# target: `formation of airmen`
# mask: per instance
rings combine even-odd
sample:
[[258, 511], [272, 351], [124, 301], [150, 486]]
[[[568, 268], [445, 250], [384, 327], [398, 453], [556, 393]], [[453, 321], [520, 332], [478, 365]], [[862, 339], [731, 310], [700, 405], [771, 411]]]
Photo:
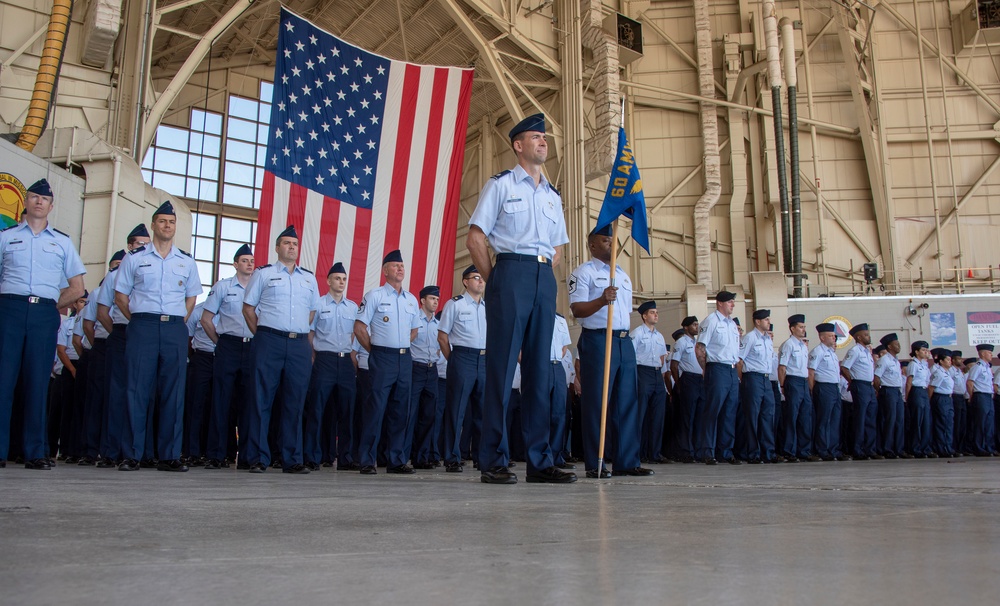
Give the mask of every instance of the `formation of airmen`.
[[[214, 284], [203, 304], [194, 304], [202, 289], [193, 258], [173, 244], [177, 216], [168, 201], [131, 232], [95, 293], [83, 290], [83, 266], [68, 237], [47, 225], [54, 195], [44, 179], [29, 187], [23, 222], [0, 233], [0, 357], [0, 468], [12, 457], [29, 469], [50, 470], [57, 462], [132, 471], [145, 467], [182, 473], [191, 467], [305, 474], [328, 467], [365, 474], [408, 474], [443, 466], [446, 472], [463, 474], [469, 461], [485, 484], [516, 484], [516, 461], [524, 461], [527, 482], [573, 483], [578, 462], [588, 478], [654, 475], [646, 463], [766, 463], [976, 455], [999, 456], [992, 345], [979, 345], [976, 359], [915, 341], [904, 371], [897, 335], [884, 335], [873, 350], [867, 324], [851, 328], [855, 344], [840, 361], [832, 323], [814, 326], [819, 343], [809, 349], [804, 315], [789, 316], [790, 338], [775, 349], [769, 309], [753, 311], [753, 326], [745, 335], [733, 313], [736, 295], [722, 290], [707, 318], [687, 317], [672, 334], [673, 352], [659, 330], [655, 301], [639, 304], [642, 324], [631, 330], [632, 288], [629, 276], [617, 265], [612, 280], [610, 227], [588, 234], [590, 260], [573, 269], [567, 281], [570, 310], [582, 329], [574, 354], [567, 319], [555, 312], [557, 287], [553, 271], [568, 240], [560, 196], [541, 171], [547, 156], [544, 117], [540, 114], [522, 120], [509, 134], [518, 165], [489, 179], [471, 218], [467, 245], [474, 263], [462, 272], [463, 292], [442, 305], [440, 288], [427, 284], [416, 297], [404, 288], [407, 264], [397, 249], [383, 258], [384, 284], [367, 292], [358, 304], [346, 298], [347, 272], [341, 262], [328, 269], [324, 297], [312, 272], [297, 265], [300, 239], [291, 225], [275, 238], [276, 262], [255, 269], [253, 249], [244, 244], [233, 257], [235, 274]], [[610, 355], [606, 444], [599, 456], [605, 356]]]

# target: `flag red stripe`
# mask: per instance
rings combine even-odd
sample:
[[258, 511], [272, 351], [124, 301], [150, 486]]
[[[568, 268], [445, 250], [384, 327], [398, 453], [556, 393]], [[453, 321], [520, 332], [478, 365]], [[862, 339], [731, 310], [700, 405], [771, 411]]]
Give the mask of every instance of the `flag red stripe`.
[[[406, 204], [406, 195], [407, 175], [409, 170], [410, 154], [414, 126], [421, 67], [408, 64], [405, 68], [396, 144], [390, 189], [388, 213], [383, 251], [383, 255], [397, 248], [399, 244], [402, 225], [403, 211]], [[408, 264], [412, 263], [412, 259], [403, 259]]]
[[269, 171], [264, 171], [261, 199], [257, 225], [255, 248], [255, 263], [259, 266], [267, 264], [268, 260], [268, 248], [267, 243], [270, 239], [274, 199], [275, 175]]
[[447, 89], [449, 69], [439, 68], [434, 71], [430, 110], [427, 119], [428, 125], [424, 151], [421, 179], [413, 244], [413, 257], [410, 262], [412, 276], [411, 289], [418, 290], [431, 280], [426, 274], [427, 262], [429, 252], [428, 247], [433, 211], [435, 186], [438, 178], [438, 152], [440, 144], [445, 100]]
[[[296, 232], [301, 236], [303, 233], [303, 228], [307, 194], [308, 190], [299, 184], [290, 183], [289, 201], [286, 226], [291, 225], [295, 226]], [[302, 248], [300, 239], [299, 245], [300, 257]], [[301, 260], [297, 260], [297, 263], [301, 264]]]
[[318, 245], [318, 254], [315, 269], [320, 295], [326, 295], [328, 288], [325, 278], [326, 273], [333, 264], [335, 252], [335, 247], [338, 229], [341, 201], [330, 197], [324, 197], [320, 229], [320, 237]]
[[356, 214], [353, 245], [351, 260], [351, 266], [348, 273], [348, 298], [359, 303], [365, 292], [365, 285], [367, 260], [369, 252], [369, 242], [371, 230], [372, 212], [365, 209], [359, 209]]
[[439, 251], [438, 284], [444, 296], [452, 292], [455, 270], [454, 263], [456, 248], [456, 231], [461, 195], [461, 190], [465, 151], [465, 141], [473, 79], [473, 71], [465, 71], [462, 78], [458, 104], [458, 114], [454, 122], [455, 126], [454, 144], [450, 166], [448, 189], [446, 197], [447, 202], [443, 214], [443, 225], [448, 227], [442, 230]]

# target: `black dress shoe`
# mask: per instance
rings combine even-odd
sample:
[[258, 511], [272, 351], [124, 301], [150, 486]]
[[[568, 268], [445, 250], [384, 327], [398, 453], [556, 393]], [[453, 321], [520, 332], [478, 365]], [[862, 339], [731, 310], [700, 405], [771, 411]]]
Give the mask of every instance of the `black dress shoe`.
[[368, 465], [369, 466], [361, 466], [359, 469], [360, 474], [365, 475], [376, 475], [377, 471], [376, 467]]
[[[898, 454], [898, 456], [903, 459], [914, 459], [914, 455], [911, 454], [907, 452], [903, 452]], [[878, 456], [873, 454], [872, 458], [874, 459], [878, 458]]]
[[813, 454], [812, 454], [807, 457], [804, 459], [808, 462], [819, 462], [823, 460], [820, 456]]
[[607, 479], [612, 477], [611, 472], [605, 468], [601, 470], [599, 475], [597, 470], [586, 470], [586, 478], [597, 479]]
[[414, 470], [415, 469], [426, 470], [430, 470], [434, 469], [434, 465], [429, 462], [417, 462], [412, 466]]
[[117, 468], [118, 464], [114, 460], [106, 458], [104, 458], [97, 462], [96, 467], [102, 469]]
[[0, 459], [0, 468], [6, 468], [6, 460], [4, 459]]
[[281, 459], [275, 459], [271, 464], [271, 468], [283, 468], [283, 463]]
[[784, 454], [783, 458], [785, 462], [790, 463], [794, 463], [801, 462], [801, 460], [793, 456], [785, 455]]
[[753, 458], [748, 461], [749, 464], [761, 464], [764, 462], [759, 458]]
[[266, 472], [267, 468], [263, 463], [258, 462], [249, 466], [249, 472], [256, 474], [262, 474]]
[[563, 462], [565, 463], [558, 463], [554, 466], [562, 470], [575, 470], [576, 466], [574, 464]]
[[940, 457], [935, 453], [931, 452], [926, 455], [928, 457], [926, 458], [935, 459]]
[[852, 461], [853, 459], [852, 455], [847, 454], [843, 454], [841, 455], [836, 457], [836, 460], [839, 461], [843, 462], [848, 461]]
[[501, 466], [497, 466], [481, 472], [481, 482], [491, 484], [517, 484], [517, 478], [516, 474], [510, 472], [508, 467]]
[[[303, 465], [309, 471], [319, 471], [321, 467], [320, 464], [313, 462], [308, 462]], [[283, 469], [283, 471], [290, 473], [294, 473], [288, 471], [289, 467], [288, 469]]]
[[700, 461], [707, 465], [717, 465], [718, 461], [715, 458], [711, 457], [707, 457], [703, 459]]
[[92, 457], [86, 456], [80, 459], [77, 464], [79, 466], [94, 466], [96, 462]]
[[734, 457], [732, 457], [725, 459], [725, 463], [726, 462], [732, 465], [742, 465], [743, 463], [744, 462]]
[[[876, 460], [885, 460], [885, 456], [884, 456], [880, 454], [873, 454], [872, 456], [871, 454], [871, 459]], [[904, 458], [908, 458], [905, 455]], [[908, 457], [912, 459], [912, 456]]]
[[295, 464], [291, 466], [282, 469], [282, 473], [295, 474], [303, 475], [310, 473], [310, 469], [303, 464]]
[[204, 469], [209, 470], [217, 470], [221, 468], [220, 462], [216, 459], [208, 459], [204, 465]]
[[777, 455], [773, 458], [768, 460], [763, 461], [766, 463], [773, 464], [778, 464], [786, 462], [784, 461], [786, 460], [782, 457]]
[[653, 470], [641, 467], [636, 467], [627, 469], [620, 470], [616, 468], [612, 473], [613, 476], [650, 476], [655, 474]]
[[174, 460], [160, 461], [157, 465], [157, 469], [161, 471], [180, 472], [187, 472], [190, 468], [179, 459]]
[[237, 470], [248, 470], [252, 467], [249, 463], [245, 462], [238, 462], [237, 465]]
[[361, 468], [358, 464], [354, 463], [347, 463], [343, 464], [337, 464], [337, 471], [357, 471]]
[[445, 471], [451, 473], [462, 473], [464, 469], [462, 463], [446, 463]]
[[222, 468], [227, 469], [231, 468], [231, 464], [229, 459], [224, 459], [220, 464], [221, 469]]
[[321, 464], [322, 467], [333, 467], [333, 462], [331, 461], [322, 461]]
[[894, 453], [888, 452], [883, 455], [886, 459], [890, 460], [894, 460], [898, 458], [896, 454]]
[[555, 466], [552, 466], [526, 475], [526, 483], [557, 483], [559, 484], [572, 483], [577, 481], [576, 473], [566, 472]]
[[68, 456], [64, 458], [64, 463], [68, 465], [73, 465], [77, 464], [79, 460], [77, 457], [72, 456]]
[[834, 459], [836, 458], [831, 455], [826, 455], [821, 457], [822, 461], [829, 462], [836, 460]]
[[138, 460], [132, 459], [124, 459], [117, 467], [119, 471], [135, 471], [140, 469], [140, 464]]
[[386, 472], [392, 474], [402, 474], [406, 475], [415, 473], [415, 469], [407, 464], [396, 466], [387, 468]]
[[51, 470], [51, 465], [46, 458], [43, 458], [27, 461], [23, 464], [26, 469], [41, 470]]

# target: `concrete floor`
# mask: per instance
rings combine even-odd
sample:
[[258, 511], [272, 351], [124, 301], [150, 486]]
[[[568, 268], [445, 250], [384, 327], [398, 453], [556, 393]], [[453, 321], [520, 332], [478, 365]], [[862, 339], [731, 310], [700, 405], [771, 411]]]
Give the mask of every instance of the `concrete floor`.
[[0, 471], [0, 604], [653, 604], [990, 604], [1000, 595], [1000, 459], [963, 459], [948, 461], [880, 461], [763, 466], [659, 465], [653, 478], [580, 481], [568, 486], [523, 484], [512, 486], [482, 485], [474, 473], [419, 472], [414, 476], [365, 476], [326, 469], [308, 476], [195, 469], [184, 475], [149, 470], [131, 474], [63, 465], [48, 473], [12, 466]]

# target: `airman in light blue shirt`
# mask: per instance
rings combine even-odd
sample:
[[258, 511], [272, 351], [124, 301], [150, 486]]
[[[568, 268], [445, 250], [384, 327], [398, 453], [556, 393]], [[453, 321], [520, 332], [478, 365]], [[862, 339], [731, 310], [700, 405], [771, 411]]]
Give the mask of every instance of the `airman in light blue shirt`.
[[815, 381], [821, 383], [839, 384], [841, 377], [839, 360], [835, 348], [829, 346], [821, 342], [810, 352], [808, 360], [808, 368], [813, 371]]
[[[194, 305], [194, 299], [203, 291], [194, 258], [172, 244], [164, 257], [152, 243], [144, 247], [133, 250], [123, 261], [117, 272], [114, 286], [115, 292], [127, 297], [129, 313], [144, 313], [186, 317]], [[116, 295], [116, 303], [120, 300]]]
[[[246, 289], [240, 282], [238, 276], [234, 275], [220, 280], [212, 287], [202, 309], [209, 314], [218, 334], [224, 334], [242, 338], [248, 338], [253, 336], [246, 322], [243, 312], [243, 307]], [[249, 287], [249, 275], [247, 285]]]
[[189, 336], [192, 340], [192, 348], [198, 351], [211, 353], [215, 351], [216, 344], [209, 337], [200, 322], [202, 315], [204, 304], [197, 304], [186, 322], [186, 325]]
[[409, 348], [415, 330], [419, 328], [419, 305], [415, 297], [404, 289], [396, 290], [389, 283], [367, 292], [358, 310], [356, 321], [366, 325], [371, 333], [370, 340], [371, 345], [398, 349]]
[[486, 346], [486, 317], [485, 302], [481, 299], [477, 302], [468, 291], [455, 297], [444, 307], [438, 327], [438, 332], [447, 334], [450, 346], [483, 350]]
[[47, 223], [37, 234], [26, 221], [0, 232], [0, 294], [42, 297], [58, 301], [61, 289], [67, 285], [70, 279], [82, 276], [86, 270], [69, 237]]
[[773, 343], [768, 335], [756, 327], [744, 336], [739, 356], [743, 363], [743, 373], [748, 372], [766, 374], [770, 374], [772, 355], [774, 349]]
[[[628, 330], [630, 326], [630, 315], [633, 307], [632, 296], [632, 284], [629, 277], [620, 266], [616, 266], [614, 284], [610, 280], [610, 265], [595, 257], [577, 267], [568, 277], [569, 304], [584, 303], [597, 299], [611, 286], [617, 288], [612, 325], [612, 330], [619, 331]], [[577, 319], [582, 328], [592, 330], [607, 330], [607, 312], [608, 306], [604, 305], [589, 316]]]
[[312, 315], [319, 307], [318, 288], [315, 277], [312, 273], [296, 265], [290, 272], [281, 262], [261, 267], [254, 272], [247, 287], [243, 303], [256, 309], [257, 325], [284, 332], [305, 334], [310, 331]]
[[731, 316], [724, 315], [717, 309], [706, 317], [701, 324], [697, 344], [705, 347], [708, 363], [736, 364], [739, 358], [739, 329]]
[[320, 299], [319, 306], [313, 322], [313, 348], [317, 351], [324, 351], [338, 353], [350, 353], [354, 338], [354, 323], [357, 316], [358, 306], [352, 301], [344, 297], [338, 302], [334, 299], [332, 294], [328, 293]]

